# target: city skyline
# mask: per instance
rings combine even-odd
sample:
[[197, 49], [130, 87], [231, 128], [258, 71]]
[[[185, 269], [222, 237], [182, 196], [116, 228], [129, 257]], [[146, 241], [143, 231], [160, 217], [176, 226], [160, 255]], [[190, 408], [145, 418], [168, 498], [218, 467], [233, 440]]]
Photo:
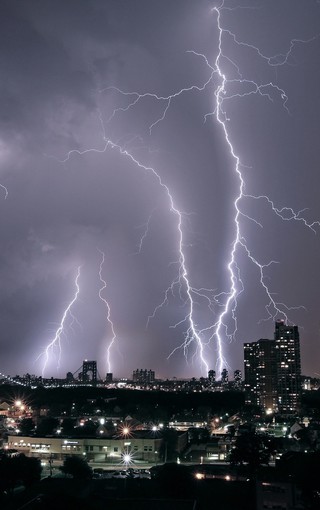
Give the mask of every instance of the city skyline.
[[[287, 325], [284, 320], [277, 320], [274, 325], [274, 333], [272, 339], [261, 338], [253, 342], [243, 343], [243, 360], [241, 369], [237, 368], [232, 372], [224, 367], [220, 373], [212, 369], [198, 380], [205, 380], [214, 386], [217, 382], [220, 389], [228, 389], [229, 383], [233, 383], [232, 388], [246, 391], [246, 403], [260, 406], [266, 410], [271, 411], [290, 408], [290, 412], [299, 406], [302, 388], [303, 378], [310, 381], [311, 377], [307, 374], [301, 374], [300, 336], [298, 326]], [[78, 383], [109, 383], [125, 381], [136, 383], [150, 384], [166, 380], [159, 377], [152, 368], [135, 368], [131, 374], [121, 377], [111, 372], [104, 374], [99, 373], [98, 361], [85, 359], [77, 370], [73, 372], [69, 370], [63, 378], [50, 377], [44, 378], [28, 373], [21, 375], [9, 376], [9, 381], [30, 385], [44, 381], [55, 380], [69, 384]], [[195, 377], [184, 379], [173, 375], [167, 380], [197, 380]], [[5, 374], [0, 373], [3, 378]]]
[[320, 256], [318, 182], [319, 93], [320, 5], [313, 1], [306, 6], [295, 0], [265, 2], [249, 0], [245, 6], [233, 0], [214, 5], [206, 0], [151, 3], [143, 0], [130, 3], [107, 0], [56, 2], [54, 8], [51, 1], [23, 3], [14, 0], [2, 2], [1, 33], [4, 77], [0, 131], [1, 282], [0, 371], [61, 376], [72, 366], [79, 367], [85, 358], [98, 361], [102, 373], [111, 372], [124, 376], [140, 366], [153, 368], [160, 378], [202, 376], [225, 367], [231, 372], [242, 366], [242, 344], [268, 337], [277, 318], [300, 326], [302, 373], [316, 375], [320, 327], [317, 306], [319, 296], [317, 265]]

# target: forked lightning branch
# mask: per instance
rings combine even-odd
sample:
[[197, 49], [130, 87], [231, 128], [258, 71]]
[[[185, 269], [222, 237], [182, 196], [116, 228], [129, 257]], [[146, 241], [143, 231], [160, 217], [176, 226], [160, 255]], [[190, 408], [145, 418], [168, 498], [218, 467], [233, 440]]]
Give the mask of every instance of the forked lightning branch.
[[[100, 90], [100, 99], [111, 91], [128, 100], [126, 106], [116, 106], [106, 120], [100, 112], [103, 137], [102, 147], [71, 150], [61, 162], [66, 163], [74, 154], [118, 152], [136, 172], [145, 171], [151, 174], [162, 191], [163, 200], [172, 216], [176, 231], [175, 243], [176, 259], [172, 261], [177, 269], [175, 277], [159, 298], [159, 303], [147, 319], [148, 327], [157, 313], [159, 315], [171, 296], [178, 295], [184, 304], [185, 317], [172, 327], [184, 326], [184, 335], [173, 348], [168, 357], [181, 351], [188, 361], [190, 354], [197, 359], [199, 368], [205, 374], [214, 364], [220, 373], [228, 364], [224, 351], [225, 344], [237, 336], [237, 305], [241, 294], [246, 288], [246, 283], [241, 274], [240, 257], [245, 256], [247, 260], [256, 270], [258, 281], [265, 298], [265, 316], [260, 319], [269, 320], [283, 319], [290, 322], [290, 311], [300, 308], [296, 304], [277, 302], [272, 290], [272, 282], [268, 281], [267, 269], [278, 260], [260, 260], [256, 257], [254, 247], [244, 238], [244, 224], [249, 221], [255, 223], [258, 229], [263, 226], [258, 219], [245, 213], [244, 204], [248, 201], [258, 201], [267, 204], [271, 213], [285, 222], [294, 221], [316, 233], [320, 225], [319, 221], [308, 222], [301, 211], [296, 211], [291, 204], [276, 204], [272, 198], [264, 194], [256, 195], [250, 193], [250, 182], [246, 182], [230, 131], [232, 112], [229, 107], [230, 99], [240, 101], [247, 96], [259, 96], [261, 101], [273, 101], [276, 96], [282, 104], [283, 115], [289, 115], [289, 99], [285, 91], [273, 81], [257, 82], [242, 75], [240, 67], [229, 49], [241, 46], [250, 54], [258, 56], [264, 65], [274, 67], [288, 65], [298, 45], [308, 43], [316, 37], [308, 40], [292, 39], [288, 41], [287, 51], [274, 55], [266, 55], [248, 41], [242, 41], [232, 32], [224, 26], [224, 20], [230, 10], [223, 2], [219, 7], [215, 7], [208, 14], [217, 28], [217, 38], [211, 42], [215, 57], [213, 61], [195, 48], [187, 50], [191, 59], [200, 59], [204, 66], [205, 79], [195, 76], [193, 85], [174, 91], [169, 95], [160, 95], [151, 91], [142, 93], [120, 89], [114, 84], [109, 84]], [[107, 137], [108, 128], [117, 116], [125, 116], [129, 110], [134, 110], [140, 102], [152, 100], [162, 106], [161, 113], [147, 127], [151, 135], [161, 123], [166, 122], [166, 116], [173, 103], [179, 96], [197, 91], [201, 93], [208, 90], [212, 91], [212, 108], [205, 116], [204, 121], [217, 123], [223, 133], [226, 153], [231, 154], [232, 166], [231, 171], [237, 183], [236, 195], [225, 199], [231, 201], [233, 209], [233, 237], [227, 263], [227, 278], [224, 288], [218, 292], [212, 289], [214, 282], [210, 282], [207, 288], [197, 288], [189, 263], [185, 247], [184, 214], [176, 205], [174, 194], [156, 168], [148, 165], [135, 156], [134, 148]], [[100, 278], [101, 286], [99, 296], [106, 306], [107, 319], [113, 335], [106, 349], [106, 360], [110, 372], [112, 363], [112, 348], [116, 340], [115, 327], [111, 319], [110, 306], [101, 293], [107, 287], [101, 273], [105, 254], [101, 252]], [[53, 346], [57, 344], [60, 350], [66, 317], [74, 300], [66, 308], [56, 334], [45, 350], [45, 368]], [[212, 320], [209, 326], [199, 324], [195, 303], [199, 306], [198, 299], [211, 314]], [[143, 248], [143, 242], [150, 228], [149, 221], [140, 243], [139, 254]], [[216, 352], [216, 360], [208, 359], [208, 346]]]

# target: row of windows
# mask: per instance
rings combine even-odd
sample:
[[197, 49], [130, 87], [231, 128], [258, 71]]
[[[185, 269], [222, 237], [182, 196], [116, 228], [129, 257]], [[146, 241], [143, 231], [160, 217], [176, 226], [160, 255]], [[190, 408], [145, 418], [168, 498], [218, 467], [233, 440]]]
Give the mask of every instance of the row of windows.
[[[30, 447], [34, 450], [40, 450], [45, 451], [43, 450], [49, 451], [52, 445], [48, 444], [44, 444], [20, 442], [15, 442], [11, 444], [15, 447]], [[115, 453], [120, 452], [121, 448], [117, 446], [112, 447], [92, 445], [88, 445], [84, 447], [86, 452], [97, 452], [97, 451], [101, 452], [109, 450]], [[82, 446], [78, 445], [62, 445], [62, 451], [81, 451]], [[143, 445], [143, 452], [153, 452], [153, 446], [151, 445]], [[134, 444], [132, 450], [136, 452], [139, 450], [139, 446]]]
[[[86, 451], [89, 452], [97, 451], [97, 448], [99, 452], [110, 450], [111, 450], [115, 453], [119, 452], [120, 448], [115, 446], [114, 448], [103, 446], [95, 446], [91, 445], [85, 447]], [[153, 450], [153, 446], [151, 445], [145, 445], [143, 448], [145, 452], [147, 451], [152, 452]], [[139, 449], [138, 445], [134, 445], [133, 447], [133, 451], [138, 451]], [[66, 448], [70, 449], [70, 446]], [[67, 447], [63, 447], [64, 449]], [[73, 447], [74, 449], [77, 447]], [[80, 447], [78, 447], [79, 449], [80, 451]]]
[[30, 447], [33, 449], [49, 450], [51, 447], [51, 445], [49, 444], [34, 444], [22, 442], [15, 442], [13, 443], [14, 447]]

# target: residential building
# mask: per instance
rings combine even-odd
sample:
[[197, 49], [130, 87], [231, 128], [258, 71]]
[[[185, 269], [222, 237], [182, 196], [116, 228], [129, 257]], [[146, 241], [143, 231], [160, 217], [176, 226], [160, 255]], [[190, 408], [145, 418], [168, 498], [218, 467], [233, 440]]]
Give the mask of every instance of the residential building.
[[155, 372], [152, 370], [140, 369], [136, 369], [138, 370], [133, 371], [133, 376], [132, 378], [134, 382], [139, 383], [145, 384], [152, 383], [155, 381]]
[[300, 350], [299, 332], [297, 326], [287, 326], [284, 321], [277, 321], [275, 327], [275, 349], [277, 380], [277, 389], [278, 409], [281, 414], [290, 414], [295, 411], [299, 406], [301, 391], [301, 373]]
[[208, 371], [208, 379], [210, 383], [215, 383], [216, 377], [216, 372], [212, 369]]
[[229, 378], [228, 371], [226, 368], [224, 368], [221, 373], [221, 384], [223, 387], [228, 386], [228, 382]]
[[291, 414], [295, 412], [299, 405], [301, 381], [300, 354], [299, 335], [298, 326], [287, 326], [284, 321], [276, 321], [275, 328], [274, 340], [262, 339], [256, 342], [248, 343], [244, 343], [244, 360], [246, 403], [261, 406], [267, 412], [278, 412], [282, 414]]

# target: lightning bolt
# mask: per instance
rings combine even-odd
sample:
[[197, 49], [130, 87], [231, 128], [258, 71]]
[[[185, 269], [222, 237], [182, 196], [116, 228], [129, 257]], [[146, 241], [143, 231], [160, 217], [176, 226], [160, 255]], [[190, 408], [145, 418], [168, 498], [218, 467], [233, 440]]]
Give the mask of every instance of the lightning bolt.
[[156, 209], [153, 209], [147, 220], [144, 224], [137, 227], [137, 228], [141, 228], [143, 229], [142, 234], [140, 237], [140, 238], [137, 251], [134, 254], [134, 255], [141, 254], [143, 247], [144, 242], [148, 235], [149, 234], [150, 226], [151, 221]]
[[8, 196], [8, 190], [4, 185], [0, 183], [0, 187], [4, 192], [4, 198], [5, 200]]
[[[210, 64], [206, 56], [193, 50], [187, 52], [202, 59], [209, 71], [209, 76], [203, 83], [183, 88], [167, 97], [148, 92], [142, 94], [137, 92], [127, 92], [116, 87], [107, 87], [101, 91], [112, 90], [129, 99], [129, 103], [123, 107], [115, 108], [108, 119], [109, 123], [116, 115], [124, 113], [133, 108], [146, 97], [164, 104], [161, 115], [153, 121], [149, 128], [149, 134], [165, 118], [172, 101], [182, 94], [194, 91], [202, 92], [210, 85], [214, 85], [214, 111], [205, 115], [205, 120], [213, 115], [223, 131], [226, 144], [234, 162], [234, 172], [238, 180], [238, 193], [234, 201], [234, 216], [235, 234], [232, 244], [227, 268], [229, 275], [229, 290], [214, 295], [214, 289], [197, 289], [189, 283], [183, 250], [181, 223], [182, 214], [179, 210], [180, 263], [178, 275], [165, 292], [163, 299], [148, 318], [148, 323], [169, 300], [170, 296], [174, 295], [175, 287], [180, 286], [182, 276], [185, 280], [189, 310], [185, 318], [172, 327], [176, 327], [187, 321], [189, 324], [184, 341], [172, 351], [171, 355], [178, 349], [183, 348], [186, 353], [191, 342], [196, 339], [201, 348], [201, 354], [206, 343], [203, 338], [206, 333], [211, 332], [208, 342], [215, 338], [217, 343], [217, 365], [220, 371], [227, 365], [223, 352], [223, 345], [226, 339], [230, 340], [234, 339], [237, 331], [237, 319], [236, 314], [238, 299], [244, 288], [237, 259], [241, 250], [258, 271], [260, 284], [266, 296], [267, 302], [266, 306], [267, 318], [262, 320], [274, 319], [279, 315], [288, 321], [287, 311], [302, 308], [297, 306], [289, 307], [283, 303], [276, 301], [266, 282], [266, 269], [278, 261], [272, 260], [264, 264], [257, 260], [242, 234], [241, 217], [255, 222], [258, 226], [263, 227], [260, 222], [244, 213], [241, 209], [242, 200], [266, 201], [273, 213], [284, 221], [297, 221], [315, 232], [320, 225], [319, 221], [308, 222], [302, 215], [304, 210], [297, 211], [287, 206], [279, 207], [268, 197], [264, 195], [255, 196], [245, 193], [245, 181], [241, 171], [242, 165], [233, 145], [228, 128], [229, 120], [224, 105], [227, 100], [254, 95], [259, 95], [273, 102], [275, 95], [279, 96], [286, 111], [290, 113], [287, 105], [288, 97], [285, 91], [273, 82], [261, 83], [243, 78], [238, 65], [223, 52], [223, 37], [229, 37], [236, 44], [252, 50], [270, 66], [274, 67], [290, 63], [295, 45], [308, 43], [315, 40], [318, 35], [307, 40], [291, 39], [288, 52], [266, 57], [256, 46], [238, 40], [235, 34], [221, 26], [221, 13], [222, 9], [231, 10], [222, 3], [219, 7], [215, 7], [211, 10], [216, 14], [218, 31], [218, 50], [214, 65]], [[194, 300], [197, 296], [207, 301], [209, 309], [215, 314], [216, 305], [222, 308], [215, 322], [207, 327], [197, 329], [193, 318]], [[236, 78], [229, 78], [223, 71], [223, 60], [232, 65], [236, 71]], [[232, 332], [227, 325], [231, 315], [233, 323]], [[234, 92], [229, 86], [238, 86], [238, 91]], [[216, 78], [219, 85], [213, 84]]]
[[[241, 78], [229, 80], [223, 71], [222, 59], [231, 60], [223, 54], [222, 39], [225, 34], [229, 35], [237, 45], [245, 46], [254, 51], [271, 66], [283, 65], [287, 63], [296, 43], [304, 43], [309, 42], [315, 38], [304, 41], [296, 39], [291, 40], [288, 52], [271, 57], [267, 57], [261, 53], [259, 49], [250, 44], [239, 41], [233, 33], [221, 27], [221, 10], [224, 6], [224, 1], [220, 7], [215, 7], [211, 10], [216, 13], [219, 34], [218, 53], [214, 65], [221, 82], [215, 90], [215, 116], [223, 131], [227, 147], [234, 161], [234, 171], [239, 181], [239, 192], [234, 201], [235, 217], [234, 215], [235, 234], [227, 267], [229, 274], [230, 288], [222, 311], [218, 317], [215, 333], [217, 339], [219, 354], [222, 354], [223, 334], [226, 338], [233, 339], [237, 330], [236, 316], [237, 300], [244, 287], [236, 260], [238, 251], [242, 249], [252, 264], [258, 269], [260, 284], [265, 293], [267, 299], [266, 310], [268, 319], [275, 319], [279, 314], [288, 322], [287, 312], [301, 307], [289, 307], [283, 303], [276, 302], [266, 282], [265, 269], [277, 262], [273, 260], [263, 264], [255, 258], [242, 233], [240, 218], [242, 216], [254, 221], [260, 226], [263, 226], [254, 219], [242, 213], [240, 206], [242, 199], [265, 200], [276, 215], [285, 221], [299, 221], [315, 232], [315, 227], [320, 225], [319, 220], [309, 223], [301, 215], [303, 211], [296, 212], [290, 207], [276, 207], [273, 201], [268, 197], [263, 195], [259, 196], [245, 194], [245, 182], [241, 170], [241, 164], [239, 156], [235, 152], [228, 129], [228, 118], [223, 106], [225, 100], [236, 97], [243, 97], [249, 94], [267, 95], [268, 99], [272, 100], [271, 96], [267, 91], [272, 90], [280, 94], [285, 109], [289, 112], [287, 105], [288, 98], [284, 90], [273, 83], [259, 84]], [[233, 94], [229, 95], [227, 85], [235, 82], [241, 85], [250, 83], [253, 87], [250, 92]], [[231, 313], [234, 323], [234, 331], [229, 335], [225, 319]], [[221, 356], [219, 365], [220, 371], [223, 365]]]
[[[115, 108], [105, 122], [99, 112], [103, 135], [104, 144], [101, 149], [93, 148], [82, 150], [71, 150], [60, 163], [64, 163], [75, 153], [81, 155], [91, 152], [103, 153], [110, 149], [118, 151], [122, 157], [127, 159], [138, 169], [151, 173], [163, 190], [176, 225], [177, 260], [173, 262], [177, 267], [176, 276], [164, 293], [163, 298], [148, 319], [148, 324], [164, 306], [168, 304], [170, 297], [178, 294], [187, 310], [183, 319], [171, 327], [175, 328], [183, 324], [186, 328], [183, 340], [167, 357], [171, 356], [181, 348], [187, 358], [190, 346], [196, 346], [195, 353], [199, 358], [202, 367], [207, 371], [209, 367], [208, 362], [205, 358], [205, 348], [211, 341], [216, 340], [217, 359], [216, 364], [220, 371], [228, 365], [223, 352], [224, 342], [233, 340], [237, 332], [237, 310], [238, 300], [245, 287], [241, 275], [239, 260], [241, 252], [258, 272], [258, 279], [266, 299], [266, 316], [263, 320], [275, 319], [279, 315], [288, 322], [288, 311], [300, 308], [296, 306], [290, 307], [276, 300], [267, 283], [266, 271], [271, 265], [279, 263], [275, 260], [264, 262], [259, 261], [244, 237], [242, 223], [243, 219], [254, 222], [256, 226], [262, 228], [261, 222], [243, 212], [242, 206], [245, 201], [265, 201], [273, 213], [282, 220], [299, 222], [315, 233], [320, 225], [319, 221], [308, 222], [303, 215], [304, 210], [296, 211], [289, 206], [278, 206], [266, 195], [253, 195], [246, 192], [246, 184], [242, 171], [243, 165], [235, 150], [229, 130], [229, 119], [224, 105], [231, 99], [239, 99], [256, 94], [272, 102], [279, 97], [286, 114], [290, 114], [288, 106], [288, 97], [285, 90], [272, 81], [260, 83], [243, 77], [239, 67], [224, 51], [224, 39], [228, 38], [233, 44], [244, 47], [258, 55], [268, 66], [275, 67], [290, 64], [296, 45], [310, 42], [320, 36], [306, 40], [292, 39], [287, 52], [271, 56], [264, 55], [256, 46], [239, 40], [236, 35], [222, 26], [221, 15], [223, 10], [231, 10], [223, 1], [219, 7], [213, 7], [212, 12], [216, 17], [218, 36], [217, 54], [214, 63], [210, 64], [209, 59], [203, 54], [190, 49], [187, 53], [202, 60], [208, 72], [207, 78], [202, 82], [185, 87], [166, 96], [150, 92], [128, 92], [112, 85], [104, 88], [98, 92], [114, 92], [128, 99], [127, 105]], [[213, 90], [214, 110], [205, 115], [204, 122], [213, 117], [222, 130], [227, 148], [233, 161], [233, 171], [238, 183], [238, 191], [233, 202], [234, 214], [233, 218], [234, 234], [227, 265], [228, 282], [226, 290], [218, 293], [215, 289], [193, 287], [190, 279], [185, 252], [183, 221], [185, 214], [177, 208], [172, 193], [156, 169], [139, 161], [128, 147], [129, 143], [122, 145], [107, 136], [105, 126], [112, 122], [116, 116], [125, 114], [145, 99], [151, 99], [163, 105], [162, 112], [149, 126], [149, 135], [165, 118], [173, 101], [183, 94], [192, 93], [202, 93], [211, 86]], [[199, 327], [195, 319], [195, 305], [204, 302], [215, 318], [213, 323]], [[150, 217], [138, 247], [140, 252], [149, 229]], [[224, 72], [225, 62], [235, 70], [235, 76], [229, 76]]]
[[101, 262], [99, 268], [99, 278], [102, 285], [99, 290], [99, 297], [105, 305], [107, 313], [107, 321], [110, 326], [112, 337], [107, 348], [107, 359], [108, 373], [112, 372], [111, 365], [111, 351], [113, 346], [117, 339], [115, 331], [114, 325], [111, 319], [111, 311], [109, 303], [102, 295], [103, 291], [107, 288], [107, 284], [102, 275], [102, 271], [105, 260], [105, 254], [102, 250], [98, 250], [102, 257]]
[[70, 316], [71, 320], [69, 327], [73, 325], [76, 320], [71, 310], [78, 297], [80, 291], [79, 282], [81, 266], [79, 266], [77, 272], [75, 280], [75, 292], [73, 297], [64, 311], [62, 317], [61, 321], [57, 330], [56, 331], [54, 336], [45, 349], [44, 352], [39, 355], [36, 361], [42, 357], [44, 357], [44, 362], [42, 370], [42, 377], [43, 377], [48, 364], [50, 357], [50, 355], [57, 347], [59, 352], [58, 357], [58, 362], [57, 369], [59, 369], [61, 360], [62, 351], [61, 338], [66, 334], [65, 332], [67, 320]]
[[[188, 311], [183, 322], [188, 322], [188, 327], [185, 339], [181, 346], [184, 350], [186, 355], [191, 344], [195, 342], [197, 353], [201, 362], [207, 372], [209, 368], [208, 364], [204, 356], [204, 346], [201, 337], [194, 320], [194, 311], [193, 290], [189, 282], [188, 269], [187, 271], [186, 260], [183, 248], [183, 231], [182, 226], [183, 214], [175, 205], [174, 199], [168, 187], [163, 181], [161, 177], [155, 168], [146, 165], [141, 162], [127, 149], [109, 139], [104, 134], [105, 145], [101, 149], [93, 148], [82, 150], [74, 149], [68, 152], [67, 156], [59, 163], [66, 163], [73, 154], [83, 155], [91, 152], [98, 153], [105, 153], [107, 149], [117, 150], [120, 154], [131, 162], [136, 167], [147, 172], [151, 173], [165, 193], [168, 201], [170, 211], [176, 219], [178, 260], [176, 262], [178, 265], [178, 276], [171, 286], [179, 285], [181, 293], [183, 288], [186, 297], [185, 302], [188, 307]], [[176, 349], [168, 356], [170, 357]]]

